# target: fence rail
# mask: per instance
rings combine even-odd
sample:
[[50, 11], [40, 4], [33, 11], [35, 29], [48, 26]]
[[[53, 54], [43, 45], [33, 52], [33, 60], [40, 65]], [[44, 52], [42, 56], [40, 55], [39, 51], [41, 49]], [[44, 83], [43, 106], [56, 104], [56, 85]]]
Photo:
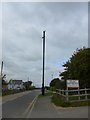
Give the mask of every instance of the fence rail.
[[74, 102], [77, 101], [86, 101], [90, 100], [90, 87], [89, 89], [85, 88], [86, 89], [82, 89], [68, 90], [69, 89], [65, 90], [58, 89], [56, 90], [56, 94], [57, 94], [64, 97], [66, 101]]

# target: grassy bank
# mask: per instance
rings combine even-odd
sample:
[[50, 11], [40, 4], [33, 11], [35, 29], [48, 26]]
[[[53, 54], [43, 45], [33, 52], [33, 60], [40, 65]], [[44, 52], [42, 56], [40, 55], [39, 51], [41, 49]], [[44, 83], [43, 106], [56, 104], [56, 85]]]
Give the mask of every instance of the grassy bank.
[[26, 91], [24, 90], [7, 90], [2, 92], [2, 96], [11, 95], [9, 94], [14, 94]]
[[39, 98], [41, 97], [50, 96], [54, 95], [53, 94], [53, 92], [48, 90], [46, 91], [45, 92], [44, 96], [41, 94], [40, 93]]
[[55, 94], [54, 93], [51, 99], [51, 100], [56, 106], [67, 107], [73, 107], [86, 106], [90, 106], [90, 101], [85, 101], [71, 102], [66, 102], [64, 98], [59, 95]]

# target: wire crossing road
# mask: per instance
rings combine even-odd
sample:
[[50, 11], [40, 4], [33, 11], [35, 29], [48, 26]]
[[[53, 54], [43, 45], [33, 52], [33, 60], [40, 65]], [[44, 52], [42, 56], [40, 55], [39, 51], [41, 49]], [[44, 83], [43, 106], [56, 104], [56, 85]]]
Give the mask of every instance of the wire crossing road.
[[28, 113], [29, 111], [30, 113], [30, 110], [39, 93], [40, 93], [40, 90], [35, 90], [30, 92], [29, 92], [25, 94], [22, 96], [18, 97], [15, 99], [6, 101], [5, 104], [3, 101], [2, 108], [2, 118], [26, 118]]

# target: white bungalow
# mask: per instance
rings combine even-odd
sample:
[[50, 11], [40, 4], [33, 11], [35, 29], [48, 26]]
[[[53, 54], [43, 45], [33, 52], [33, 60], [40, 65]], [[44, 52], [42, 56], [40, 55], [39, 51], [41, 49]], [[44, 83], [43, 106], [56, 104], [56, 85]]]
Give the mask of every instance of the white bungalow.
[[15, 90], [23, 89], [24, 88], [23, 83], [23, 81], [21, 80], [10, 80], [8, 84], [8, 89], [14, 89], [12, 90], [16, 89]]

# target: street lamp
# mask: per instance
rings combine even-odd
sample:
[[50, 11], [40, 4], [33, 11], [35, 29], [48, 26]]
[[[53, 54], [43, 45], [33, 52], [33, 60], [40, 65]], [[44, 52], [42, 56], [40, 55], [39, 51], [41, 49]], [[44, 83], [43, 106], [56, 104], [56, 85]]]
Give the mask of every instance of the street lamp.
[[42, 36], [43, 40], [43, 68], [42, 81], [42, 95], [46, 94], [45, 93], [44, 84], [44, 72], [45, 60], [45, 31], [43, 31], [43, 38]]

